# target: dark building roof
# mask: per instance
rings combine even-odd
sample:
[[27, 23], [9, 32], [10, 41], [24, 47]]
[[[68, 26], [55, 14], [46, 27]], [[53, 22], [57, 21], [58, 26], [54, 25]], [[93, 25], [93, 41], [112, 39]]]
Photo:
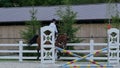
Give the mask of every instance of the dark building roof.
[[[106, 9], [107, 10], [106, 6], [108, 5], [106, 4], [92, 4], [90, 5], [77, 5], [71, 6], [73, 11], [76, 12], [77, 12], [77, 18], [75, 19], [79, 20], [83, 20], [90, 19], [88, 20], [93, 19], [108, 19], [106, 12], [107, 13]], [[0, 22], [14, 22], [25, 21], [29, 21], [31, 18], [31, 16], [29, 12], [32, 8], [33, 7], [13, 7], [11, 8], [0, 8]], [[58, 18], [60, 17], [56, 16], [56, 12], [59, 7], [60, 6], [51, 6], [43, 7], [39, 6], [41, 7], [35, 7], [33, 8], [37, 9], [37, 13], [36, 16], [38, 20], [44, 21], [48, 21], [54, 18], [56, 19], [60, 19]], [[118, 9], [120, 12], [120, 4], [118, 4]]]

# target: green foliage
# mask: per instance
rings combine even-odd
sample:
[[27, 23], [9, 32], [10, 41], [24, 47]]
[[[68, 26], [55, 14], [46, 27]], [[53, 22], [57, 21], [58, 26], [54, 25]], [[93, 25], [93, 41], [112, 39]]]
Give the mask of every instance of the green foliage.
[[90, 4], [103, 3], [108, 3], [108, 1], [117, 2], [115, 3], [120, 3], [120, 0], [26, 0], [28, 1], [24, 0], [0, 0], [0, 6], [3, 7], [16, 7], [20, 6], [18, 7], [25, 6], [33, 6], [31, 5], [38, 6], [45, 6], [58, 5], [66, 5], [66, 2], [70, 2], [68, 3], [74, 5], [85, 4]]
[[[107, 0], [108, 4], [111, 4], [111, 5], [108, 6], [113, 8], [110, 9], [112, 10], [107, 10], [113, 12], [109, 14], [111, 14], [111, 20], [110, 24], [111, 24], [113, 28], [117, 28], [120, 29], [120, 19], [119, 14], [120, 14], [118, 10], [118, 7], [116, 2], [118, 2], [118, 0]], [[115, 4], [112, 5], [113, 2]]]
[[13, 6], [11, 2], [9, 1], [11, 0], [0, 0], [0, 6], [3, 7], [4, 6], [5, 7], [9, 7]]
[[37, 12], [38, 11], [33, 8], [30, 12], [31, 16], [31, 21], [26, 22], [26, 29], [23, 31], [21, 31], [21, 35], [22, 37], [26, 42], [30, 39], [36, 34], [39, 33], [39, 30], [41, 26], [40, 22], [38, 21], [37, 20], [36, 16], [35, 16]]
[[112, 20], [111, 23], [113, 28], [117, 28], [120, 29], [120, 19], [119, 15], [115, 15], [117, 16], [112, 16]]
[[120, 0], [106, 0], [107, 3], [116, 3], [120, 2]]
[[65, 6], [67, 7], [62, 8], [64, 7], [59, 7], [56, 14], [57, 14], [60, 19], [59, 26], [59, 33], [64, 34], [62, 33], [66, 33], [69, 37], [69, 42], [73, 42], [75, 39], [74, 40], [75, 35], [73, 34], [78, 30], [75, 28], [73, 28], [73, 24], [75, 23], [75, 20], [77, 13], [72, 11], [70, 6]]

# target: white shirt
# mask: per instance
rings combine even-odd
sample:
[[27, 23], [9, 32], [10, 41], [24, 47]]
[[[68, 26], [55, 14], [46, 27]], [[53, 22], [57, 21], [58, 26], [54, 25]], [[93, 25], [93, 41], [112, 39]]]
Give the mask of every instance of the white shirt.
[[55, 32], [55, 33], [59, 33], [58, 32], [57, 28], [54, 22], [52, 22], [52, 24], [51, 22], [49, 26], [53, 28]]

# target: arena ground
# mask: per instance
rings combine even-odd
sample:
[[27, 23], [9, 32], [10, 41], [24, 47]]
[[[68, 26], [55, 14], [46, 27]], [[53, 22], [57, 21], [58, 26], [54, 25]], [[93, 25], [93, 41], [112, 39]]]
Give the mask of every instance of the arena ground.
[[[0, 62], [0, 68], [62, 68], [61, 65], [62, 65], [67, 62], [63, 62], [61, 61], [57, 62], [54, 64], [42, 64], [38, 61], [25, 61], [21, 62], [15, 61], [10, 62], [12, 61], [6, 62], [7, 61], [3, 62]], [[82, 67], [76, 67], [79, 68], [101, 68], [95, 65], [91, 64], [93, 66], [91, 67], [85, 67], [87, 66], [91, 63], [88, 62], [78, 62], [75, 64], [72, 65], [80, 66]], [[103, 67], [105, 68], [119, 68], [120, 66], [120, 65], [117, 67], [116, 66], [112, 67], [111, 66], [109, 67]], [[107, 64], [105, 63], [100, 63], [103, 64]]]

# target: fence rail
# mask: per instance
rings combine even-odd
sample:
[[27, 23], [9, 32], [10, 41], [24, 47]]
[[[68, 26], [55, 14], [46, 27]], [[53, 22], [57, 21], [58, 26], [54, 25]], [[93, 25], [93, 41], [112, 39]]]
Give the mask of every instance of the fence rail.
[[[0, 44], [0, 47], [6, 47], [6, 49], [7, 50], [3, 49], [3, 51], [1, 48], [0, 53], [0, 59], [18, 59], [19, 61], [23, 61], [25, 59], [36, 59], [37, 56], [25, 56], [24, 53], [29, 53], [33, 54], [38, 52], [34, 49], [33, 50], [25, 49], [23, 48], [28, 45], [26, 44], [25, 44], [21, 41], [17, 44]], [[94, 40], [90, 40], [90, 43], [67, 43], [67, 46], [72, 47], [88, 47], [85, 49], [72, 50], [68, 50], [74, 53], [77, 53], [86, 55], [90, 53], [91, 54], [92, 54], [99, 49], [106, 47], [107, 47], [107, 43], [94, 43]], [[89, 59], [98, 60], [107, 60], [107, 51], [103, 51], [102, 53], [98, 54], [98, 56], [92, 55], [94, 56], [88, 57]], [[63, 56], [59, 59], [64, 60], [70, 60], [78, 58], [76, 57], [71, 56], [67, 57], [69, 56], [63, 57]], [[13, 47], [13, 49], [9, 49], [8, 51], [7, 47], [8, 49], [9, 47]], [[37, 44], [33, 44], [32, 46], [37, 46]], [[14, 49], [15, 46], [17, 49]]]

